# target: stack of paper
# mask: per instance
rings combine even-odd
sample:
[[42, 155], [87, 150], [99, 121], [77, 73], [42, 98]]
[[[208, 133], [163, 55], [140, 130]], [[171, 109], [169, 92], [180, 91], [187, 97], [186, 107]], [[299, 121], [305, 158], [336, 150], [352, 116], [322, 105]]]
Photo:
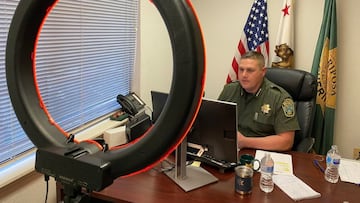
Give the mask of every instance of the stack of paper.
[[274, 161], [274, 174], [289, 174], [287, 175], [293, 174], [293, 170], [292, 159], [291, 155], [282, 153], [272, 152], [261, 150], [256, 150], [255, 158], [259, 160], [260, 162], [263, 157], [264, 157], [265, 153], [269, 153]]
[[284, 192], [291, 198], [296, 201], [304, 199], [307, 199], [316, 198], [321, 196], [321, 194], [315, 191], [301, 180], [295, 176], [293, 175], [274, 175], [273, 178], [275, 184]]
[[341, 181], [353, 183], [358, 184], [360, 184], [360, 172], [359, 174], [360, 168], [360, 161], [355, 160], [347, 159], [342, 158], [340, 162], [339, 171], [339, 173]]

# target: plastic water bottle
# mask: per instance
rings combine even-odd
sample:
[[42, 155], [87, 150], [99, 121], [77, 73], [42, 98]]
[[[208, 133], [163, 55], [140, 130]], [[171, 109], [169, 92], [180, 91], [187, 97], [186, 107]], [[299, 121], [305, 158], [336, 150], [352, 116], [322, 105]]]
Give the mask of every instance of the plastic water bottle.
[[264, 157], [261, 160], [261, 171], [260, 184], [260, 188], [263, 192], [268, 193], [272, 192], [274, 188], [274, 184], [272, 176], [273, 176], [274, 166], [274, 162], [269, 153], [265, 153]]
[[331, 149], [327, 152], [326, 161], [327, 166], [325, 171], [325, 175], [324, 175], [326, 180], [331, 183], [337, 183], [339, 179], [339, 171], [338, 171], [340, 163], [340, 159], [341, 157], [339, 153], [338, 149], [336, 145], [332, 145]]

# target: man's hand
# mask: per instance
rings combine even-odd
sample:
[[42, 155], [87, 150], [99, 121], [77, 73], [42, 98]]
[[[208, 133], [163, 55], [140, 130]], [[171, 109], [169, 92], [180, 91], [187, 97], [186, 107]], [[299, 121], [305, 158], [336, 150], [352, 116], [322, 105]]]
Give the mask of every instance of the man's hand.
[[240, 149], [245, 148], [244, 143], [244, 141], [243, 141], [246, 137], [241, 133], [238, 131], [237, 134], [237, 139], [238, 149]]

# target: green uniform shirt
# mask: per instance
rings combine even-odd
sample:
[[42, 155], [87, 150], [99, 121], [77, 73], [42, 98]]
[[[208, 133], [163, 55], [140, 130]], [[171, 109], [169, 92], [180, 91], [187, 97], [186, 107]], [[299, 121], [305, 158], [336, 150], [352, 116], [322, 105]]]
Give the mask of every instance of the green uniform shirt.
[[259, 136], [264, 136], [277, 134], [288, 131], [299, 130], [299, 126], [295, 111], [294, 103], [291, 97], [284, 89], [264, 78], [264, 82], [256, 94], [252, 94], [248, 93], [243, 89], [238, 81], [226, 84], [218, 99], [225, 101], [233, 102], [237, 103], [238, 113], [238, 129], [243, 135], [252, 137]]

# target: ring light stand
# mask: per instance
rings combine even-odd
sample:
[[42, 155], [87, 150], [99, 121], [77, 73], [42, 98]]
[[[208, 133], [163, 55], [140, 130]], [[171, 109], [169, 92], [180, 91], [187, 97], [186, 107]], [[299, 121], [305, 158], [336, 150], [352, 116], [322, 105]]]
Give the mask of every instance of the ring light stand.
[[121, 149], [108, 150], [95, 141], [91, 140], [79, 142], [62, 130], [52, 118], [42, 100], [36, 80], [36, 48], [39, 35], [44, 22], [49, 13], [56, 4], [58, 0], [20, 0], [11, 23], [8, 36], [6, 51], [6, 74], [9, 93], [14, 110], [21, 125], [27, 135], [37, 148], [35, 169], [47, 177], [54, 177], [56, 181], [63, 185], [65, 194], [65, 202], [77, 202], [83, 200], [84, 192], [99, 191], [111, 184], [116, 177], [139, 173], [152, 167], [172, 152], [181, 142], [189, 131], [190, 127], [194, 121], [200, 106], [205, 80], [205, 57], [204, 44], [199, 24], [191, 4], [189, 0], [152, 0], [153, 4], [157, 7], [168, 29], [172, 47], [174, 65], [173, 70], [173, 78], [168, 99], [158, 120], [150, 130], [138, 140]]
[[185, 137], [181, 144], [178, 147], [175, 152], [175, 170], [171, 170], [165, 173], [170, 178], [177, 184], [186, 192], [193, 190], [208, 184], [213, 183], [218, 181], [218, 179], [210, 173], [204, 169], [200, 167], [186, 164], [187, 148], [187, 138]]

